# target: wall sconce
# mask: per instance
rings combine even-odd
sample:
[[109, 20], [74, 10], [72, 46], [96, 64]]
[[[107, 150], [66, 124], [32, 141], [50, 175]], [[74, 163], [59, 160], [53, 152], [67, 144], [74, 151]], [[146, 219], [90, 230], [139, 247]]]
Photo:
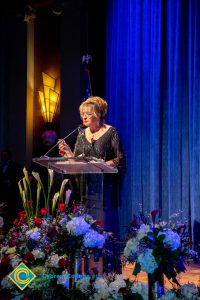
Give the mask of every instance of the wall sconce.
[[43, 85], [43, 92], [39, 91], [39, 96], [42, 112], [43, 117], [45, 122], [51, 123], [52, 122], [56, 112], [59, 100], [59, 93], [55, 91], [55, 85], [56, 81], [54, 78], [43, 72], [42, 71]]

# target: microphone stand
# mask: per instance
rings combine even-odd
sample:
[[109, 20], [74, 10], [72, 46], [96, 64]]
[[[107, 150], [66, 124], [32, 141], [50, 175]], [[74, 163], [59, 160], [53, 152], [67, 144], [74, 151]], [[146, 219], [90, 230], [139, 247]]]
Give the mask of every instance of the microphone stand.
[[82, 126], [79, 125], [79, 126], [63, 138], [61, 139], [52, 147], [43, 155], [39, 158], [45, 157], [49, 157], [46, 155], [49, 154], [61, 141], [65, 141], [65, 139], [66, 139], [72, 135], [72, 134], [78, 130], [80, 130], [78, 129]]

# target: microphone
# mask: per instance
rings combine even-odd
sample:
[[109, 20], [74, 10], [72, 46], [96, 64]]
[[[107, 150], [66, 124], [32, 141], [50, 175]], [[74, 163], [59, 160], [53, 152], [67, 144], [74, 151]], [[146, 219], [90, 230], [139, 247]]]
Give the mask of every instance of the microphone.
[[58, 142], [52, 147], [43, 155], [39, 158], [45, 157], [49, 157], [47, 155], [62, 141], [64, 141], [74, 133], [77, 131], [79, 132], [84, 129], [82, 124], [80, 124], [80, 125], [68, 134], [63, 138], [58, 140]]

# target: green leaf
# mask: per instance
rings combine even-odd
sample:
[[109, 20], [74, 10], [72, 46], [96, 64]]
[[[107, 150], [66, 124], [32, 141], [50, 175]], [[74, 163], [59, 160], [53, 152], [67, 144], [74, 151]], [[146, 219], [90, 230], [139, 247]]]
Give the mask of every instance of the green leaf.
[[133, 275], [137, 276], [137, 274], [141, 271], [141, 267], [139, 263], [137, 263], [136, 262], [135, 267], [133, 271]]

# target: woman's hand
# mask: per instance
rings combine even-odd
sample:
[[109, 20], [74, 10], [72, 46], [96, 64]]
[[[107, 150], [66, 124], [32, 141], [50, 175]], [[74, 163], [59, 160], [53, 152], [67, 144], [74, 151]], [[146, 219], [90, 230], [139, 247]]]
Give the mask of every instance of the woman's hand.
[[112, 167], [117, 167], [117, 165], [115, 161], [113, 160], [108, 160], [110, 161], [106, 161], [106, 165], [107, 164]]
[[60, 140], [59, 142], [58, 140], [59, 154], [62, 156], [71, 157], [75, 156], [74, 155], [70, 148], [66, 143], [64, 140]]

